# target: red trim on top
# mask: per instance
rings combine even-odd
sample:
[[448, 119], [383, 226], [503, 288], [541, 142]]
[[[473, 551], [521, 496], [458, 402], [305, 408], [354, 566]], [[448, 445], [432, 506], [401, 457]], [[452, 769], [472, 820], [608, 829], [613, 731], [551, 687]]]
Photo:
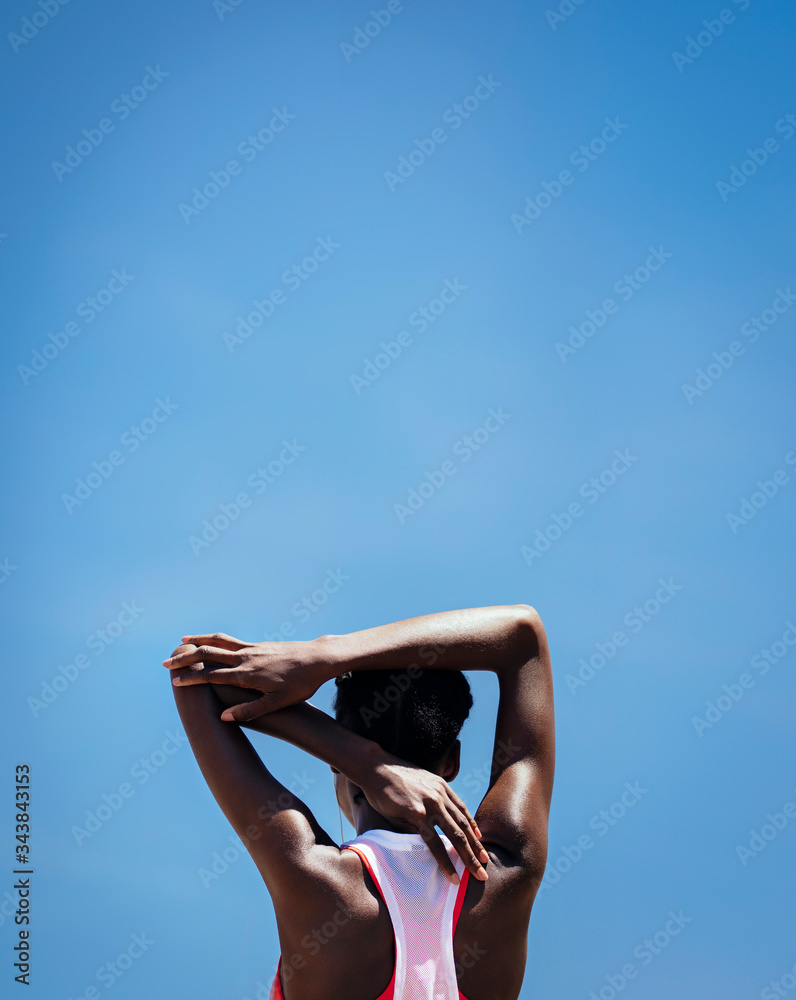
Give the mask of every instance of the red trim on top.
[[369, 860], [364, 852], [356, 846], [347, 846], [342, 848], [354, 851], [361, 859], [371, 876], [378, 890], [380, 895], [386, 906], [387, 902]]
[[[465, 868], [463, 873], [457, 894], [454, 910], [452, 924], [452, 937], [454, 936], [457, 924], [464, 901], [465, 894], [470, 875], [470, 870]], [[458, 994], [459, 1000], [468, 1000], [459, 989]]]
[[470, 870], [465, 868], [462, 875], [456, 899], [453, 916], [452, 926], [454, 935], [460, 913], [464, 902], [464, 898], [470, 874]]
[[[464, 869], [457, 893], [452, 922], [452, 937], [453, 937], [463, 904], [470, 873], [469, 869]], [[380, 885], [368, 859], [364, 853], [355, 846], [347, 846], [342, 848], [354, 851], [360, 858], [370, 874], [376, 886], [383, 901], [387, 904]], [[376, 1000], [394, 1000], [395, 982], [397, 967], [396, 962], [390, 982], [385, 990]], [[281, 953], [274, 981], [274, 1000], [285, 1000], [281, 987], [280, 971], [281, 971], [282, 958]], [[467, 1000], [463, 993], [458, 991], [459, 1000]], [[395, 943], [396, 955], [397, 958], [397, 939]]]
[[282, 961], [281, 953], [280, 956], [273, 986], [274, 992], [274, 1000], [284, 1000], [283, 993], [281, 987], [280, 973]]
[[[360, 858], [370, 874], [378, 890], [380, 895], [387, 907], [387, 903], [378, 880], [365, 853], [354, 846], [348, 846], [341, 849], [348, 849], [354, 851]], [[394, 944], [396, 959], [391, 979], [386, 989], [376, 1000], [394, 1000], [395, 987], [397, 967], [397, 954], [398, 944], [394, 933]]]

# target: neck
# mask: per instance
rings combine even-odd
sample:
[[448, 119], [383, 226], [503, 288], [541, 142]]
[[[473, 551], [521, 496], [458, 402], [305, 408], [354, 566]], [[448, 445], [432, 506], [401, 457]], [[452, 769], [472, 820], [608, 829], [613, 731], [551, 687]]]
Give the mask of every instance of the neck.
[[361, 808], [356, 818], [356, 824], [357, 836], [374, 829], [383, 829], [400, 833], [405, 831], [400, 829], [393, 824], [385, 817], [370, 806], [367, 805]]

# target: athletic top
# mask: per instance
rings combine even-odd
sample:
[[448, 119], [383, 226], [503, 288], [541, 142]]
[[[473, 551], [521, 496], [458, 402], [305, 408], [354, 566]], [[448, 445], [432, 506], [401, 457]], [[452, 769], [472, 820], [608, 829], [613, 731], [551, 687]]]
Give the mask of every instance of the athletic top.
[[[374, 829], [341, 844], [341, 848], [356, 851], [368, 870], [390, 913], [395, 941], [395, 963], [392, 978], [386, 989], [376, 1000], [467, 1000], [458, 988], [453, 949], [453, 938], [470, 873], [446, 836], [437, 831], [461, 880], [457, 887], [444, 874], [420, 835]], [[280, 976], [282, 959], [280, 954], [277, 970], [268, 1000], [284, 1000]]]

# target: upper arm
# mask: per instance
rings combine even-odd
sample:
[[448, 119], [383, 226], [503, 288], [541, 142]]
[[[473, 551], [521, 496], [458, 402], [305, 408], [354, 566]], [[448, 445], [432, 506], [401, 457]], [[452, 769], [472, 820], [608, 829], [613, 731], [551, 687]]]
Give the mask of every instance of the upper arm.
[[223, 705], [209, 684], [173, 688], [178, 711], [200, 769], [218, 804], [253, 858], [273, 898], [289, 908], [299, 891], [303, 893], [312, 879], [307, 864], [320, 845], [337, 846], [319, 824], [306, 804], [272, 775], [238, 725], [219, 720]]
[[499, 701], [489, 787], [474, 816], [486, 841], [492, 841], [513, 855], [535, 882], [541, 879], [546, 862], [548, 817], [553, 785], [555, 751], [553, 689], [549, 651], [543, 624], [535, 610], [526, 605], [518, 605], [517, 664], [498, 671]]

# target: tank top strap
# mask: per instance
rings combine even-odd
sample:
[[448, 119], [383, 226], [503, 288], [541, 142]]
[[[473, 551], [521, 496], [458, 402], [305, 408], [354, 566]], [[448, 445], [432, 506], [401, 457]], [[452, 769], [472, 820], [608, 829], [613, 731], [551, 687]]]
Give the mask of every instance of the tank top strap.
[[[458, 988], [453, 951], [453, 938], [462, 909], [470, 873], [443, 834], [443, 840], [460, 879], [459, 886], [454, 886], [444, 875], [420, 836], [379, 830], [368, 832], [341, 846], [356, 853], [369, 873], [390, 915], [393, 928], [395, 959], [390, 983], [377, 1000], [467, 1000]], [[281, 954], [268, 1000], [284, 1000], [281, 984]], [[450, 937], [446, 932], [446, 926], [450, 928]]]
[[[356, 846], [352, 845], [341, 848], [354, 851], [360, 858], [367, 869], [382, 899], [389, 910], [389, 905], [384, 895], [380, 881], [374, 868], [366, 853]], [[395, 996], [396, 973], [398, 968], [398, 941], [394, 933], [394, 943], [396, 960], [393, 967], [393, 972], [390, 982], [385, 990], [376, 1000], [394, 1000]]]
[[463, 902], [467, 879], [464, 863], [445, 834], [439, 834], [461, 882], [456, 886], [446, 877], [420, 835], [374, 828], [341, 846], [356, 849], [374, 880], [389, 912], [395, 940], [394, 1000], [460, 1000], [453, 950], [453, 933]]

